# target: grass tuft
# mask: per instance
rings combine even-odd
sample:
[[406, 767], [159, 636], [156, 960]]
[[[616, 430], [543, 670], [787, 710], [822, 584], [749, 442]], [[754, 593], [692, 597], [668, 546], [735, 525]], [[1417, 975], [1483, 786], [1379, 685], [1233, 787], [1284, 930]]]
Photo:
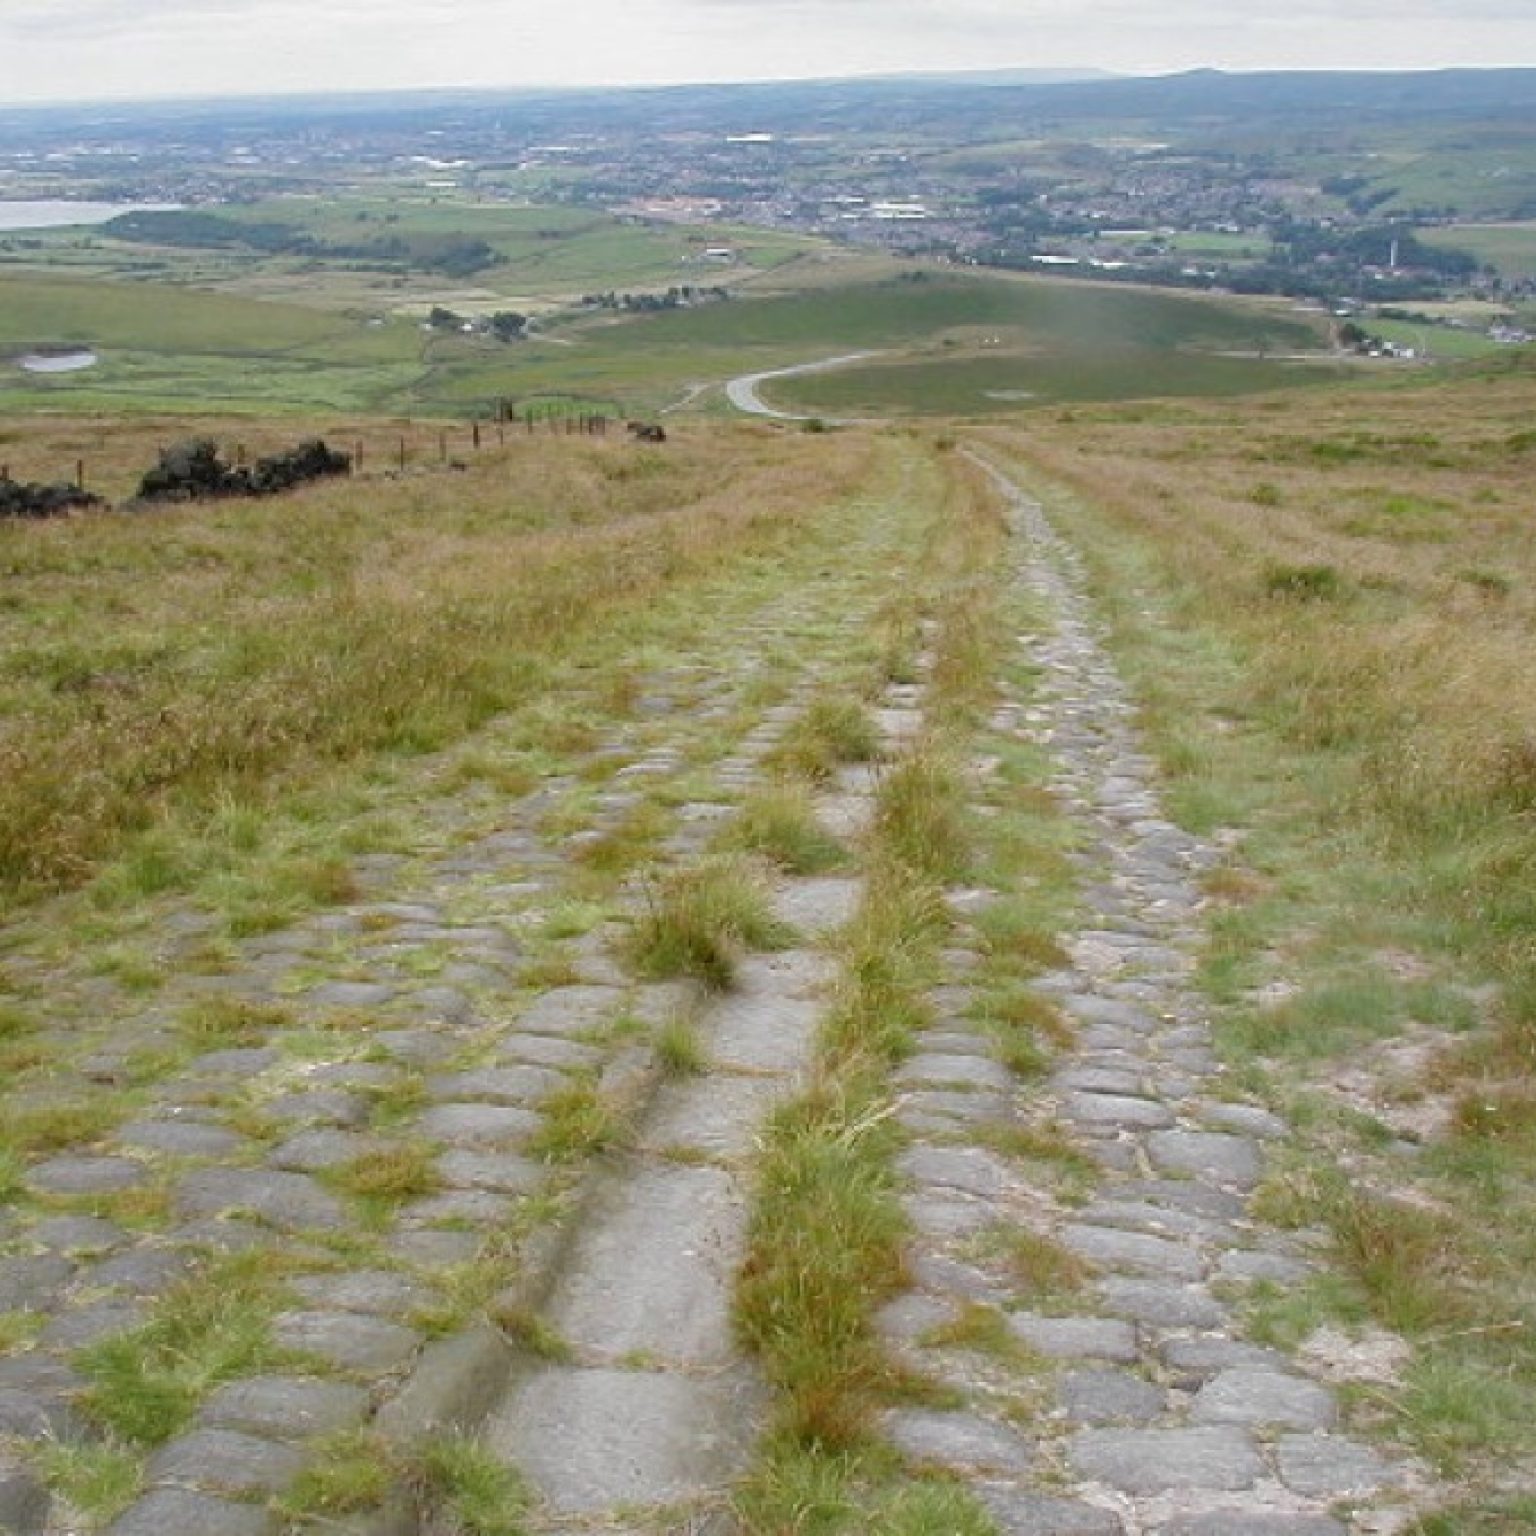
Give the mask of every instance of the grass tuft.
[[753, 791], [728, 825], [721, 839], [724, 848], [761, 855], [789, 874], [814, 875], [843, 867], [848, 860], [847, 850], [818, 823], [810, 794], [804, 785], [793, 780], [783, 780]]
[[672, 875], [648, 895], [648, 905], [630, 934], [629, 955], [639, 973], [649, 978], [692, 976], [719, 990], [731, 986], [738, 958], [743, 948], [781, 948], [789, 941], [790, 931], [771, 914], [764, 885], [742, 860], [721, 856]]

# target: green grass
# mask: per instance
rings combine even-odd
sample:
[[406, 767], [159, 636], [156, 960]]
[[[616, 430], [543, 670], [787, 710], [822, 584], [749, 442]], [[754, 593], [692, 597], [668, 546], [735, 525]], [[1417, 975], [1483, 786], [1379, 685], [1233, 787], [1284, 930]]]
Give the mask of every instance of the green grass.
[[86, 1412], [101, 1427], [136, 1447], [154, 1447], [183, 1430], [208, 1392], [221, 1383], [278, 1362], [279, 1353], [270, 1341], [269, 1326], [283, 1294], [269, 1254], [261, 1253], [214, 1263], [169, 1291], [145, 1326], [86, 1347], [76, 1362], [89, 1384], [82, 1401]]
[[773, 385], [773, 402], [800, 412], [836, 416], [899, 414], [984, 416], [1013, 414], [1020, 408], [1064, 403], [1183, 396], [1238, 396], [1291, 386], [1317, 385], [1339, 377], [1331, 366], [1113, 345], [1065, 338], [1046, 352], [1021, 351], [1015, 356], [984, 355], [863, 363]]
[[814, 783], [825, 782], [843, 765], [873, 762], [880, 754], [878, 734], [863, 704], [856, 698], [822, 694], [796, 719], [763, 761], [769, 771], [785, 777], [798, 777]]
[[765, 889], [753, 870], [738, 858], [717, 857], [667, 876], [646, 897], [646, 904], [627, 942], [629, 957], [641, 975], [655, 980], [687, 975], [716, 988], [729, 988], [743, 950], [783, 948], [791, 936], [786, 927], [772, 916]]
[[1481, 264], [1495, 267], [1507, 279], [1528, 279], [1536, 277], [1536, 222], [1512, 223], [1460, 224], [1444, 228], [1430, 228], [1417, 231], [1418, 238], [1426, 245], [1464, 250], [1475, 256]]
[[804, 785], [786, 779], [751, 792], [723, 832], [720, 841], [723, 847], [765, 856], [786, 873], [805, 876], [824, 873], [844, 866], [849, 858], [847, 850], [818, 824], [811, 795]]

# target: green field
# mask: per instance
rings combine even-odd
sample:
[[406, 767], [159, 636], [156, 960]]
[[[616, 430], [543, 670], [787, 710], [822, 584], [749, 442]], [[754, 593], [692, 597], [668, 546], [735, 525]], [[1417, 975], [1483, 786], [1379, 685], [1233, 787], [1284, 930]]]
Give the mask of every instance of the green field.
[[1453, 248], [1470, 252], [1482, 265], [1494, 267], [1505, 279], [1536, 279], [1536, 222], [1459, 225], [1418, 231], [1418, 237], [1424, 244], [1440, 248]]
[[[636, 222], [580, 208], [477, 203], [454, 197], [428, 198], [278, 198], [206, 211], [207, 219], [230, 228], [277, 225], [320, 243], [320, 254], [272, 253], [235, 244], [196, 244], [171, 236], [164, 240], [115, 238], [110, 229], [47, 231], [26, 240], [0, 241], [0, 265], [32, 271], [64, 269], [85, 276], [193, 284], [320, 307], [371, 306], [385, 312], [406, 308], [424, 310], [436, 297], [488, 308], [509, 300], [541, 308], [591, 291], [664, 289], [674, 285], [710, 286], [750, 278], [826, 246], [815, 239], [768, 230]], [[496, 260], [463, 276], [445, 276], [424, 260], [434, 245], [449, 241], [484, 241]], [[399, 257], [329, 254], [323, 247], [360, 248], [393, 240], [405, 249]], [[724, 245], [735, 254], [728, 263], [706, 259], [705, 250]]]
[[1371, 333], [1395, 344], [1416, 349], [1421, 356], [1431, 360], [1473, 360], [1490, 356], [1505, 349], [1480, 331], [1432, 325], [1420, 325], [1411, 321], [1372, 319], [1367, 327]]
[[1062, 353], [1037, 357], [976, 357], [863, 365], [796, 379], [772, 387], [771, 398], [804, 411], [828, 415], [901, 414], [979, 415], [1014, 411], [1031, 404], [1124, 400], [1163, 396], [1209, 396], [1240, 395], [1317, 382], [1338, 376], [1336, 368], [1177, 352], [1128, 349], [1094, 355]]
[[1320, 337], [1310, 324], [1270, 308], [1137, 289], [1011, 278], [912, 273], [901, 278], [808, 289], [655, 314], [567, 316], [530, 342], [506, 345], [481, 337], [424, 333], [415, 323], [156, 285], [0, 277], [0, 352], [19, 353], [31, 346], [82, 342], [100, 350], [101, 364], [85, 373], [42, 378], [7, 370], [0, 397], [10, 408], [314, 410], [482, 414], [499, 398], [558, 395], [613, 400], [626, 411], [654, 411], [697, 395], [701, 408], [723, 408], [718, 385], [739, 374], [861, 349], [890, 353], [873, 368], [796, 383], [792, 396], [827, 410], [850, 404], [896, 411], [988, 411], [1014, 403], [1018, 394], [1053, 399], [1115, 399], [1133, 392], [1234, 394], [1313, 376], [1260, 355], [1316, 351]]

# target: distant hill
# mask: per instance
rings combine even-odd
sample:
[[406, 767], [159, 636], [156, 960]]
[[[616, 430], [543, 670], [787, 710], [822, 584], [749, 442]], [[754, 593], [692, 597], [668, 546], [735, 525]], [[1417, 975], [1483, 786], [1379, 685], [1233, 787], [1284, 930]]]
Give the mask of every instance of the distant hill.
[[[261, 122], [338, 121], [357, 127], [470, 125], [491, 121], [547, 136], [640, 127], [650, 131], [791, 131], [804, 128], [911, 129], [940, 124], [947, 128], [1006, 112], [1022, 125], [1149, 120], [1173, 127], [1227, 120], [1296, 122], [1503, 119], [1536, 117], [1536, 69], [1456, 70], [1415, 72], [1299, 71], [1241, 73], [1201, 70], [1163, 76], [1123, 77], [1084, 71], [1017, 70], [613, 89], [397, 92], [126, 104], [90, 108], [85, 121], [165, 121], [187, 130], [235, 131]], [[35, 128], [51, 118], [80, 122], [83, 109], [27, 108], [0, 112], [0, 130]]]

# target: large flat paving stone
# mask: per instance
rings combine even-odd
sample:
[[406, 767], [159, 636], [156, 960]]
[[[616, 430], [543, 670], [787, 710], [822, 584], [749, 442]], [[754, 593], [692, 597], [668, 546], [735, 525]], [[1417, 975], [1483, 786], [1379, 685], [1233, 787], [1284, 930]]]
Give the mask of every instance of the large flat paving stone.
[[33, 1166], [23, 1174], [23, 1183], [33, 1194], [88, 1195], [112, 1193], [138, 1187], [150, 1181], [149, 1171], [144, 1165], [127, 1158], [90, 1155], [69, 1155], [51, 1159]]
[[1111, 1511], [1080, 1502], [1040, 1495], [1008, 1486], [981, 1484], [972, 1490], [1003, 1536], [1123, 1536], [1124, 1526], [1119, 1517]]
[[75, 1267], [69, 1260], [57, 1255], [23, 1256], [0, 1258], [0, 1312], [35, 1310], [50, 1310], [57, 1304], [59, 1293], [73, 1275]]
[[1166, 1128], [1174, 1124], [1174, 1114], [1164, 1104], [1147, 1098], [1122, 1094], [1077, 1091], [1069, 1094], [1063, 1107], [1064, 1116], [1078, 1125], [1099, 1130], [1142, 1130]]
[[964, 1090], [989, 1090], [999, 1093], [1011, 1092], [1015, 1086], [1012, 1074], [996, 1062], [968, 1054], [949, 1054], [924, 1051], [908, 1060], [897, 1073], [897, 1081], [903, 1086], [920, 1086]]
[[278, 1527], [277, 1517], [266, 1508], [253, 1504], [236, 1502], [181, 1488], [154, 1489], [137, 1501], [108, 1528], [107, 1536], [273, 1536]]
[[1059, 1400], [1066, 1419], [1081, 1425], [1098, 1426], [1118, 1423], [1145, 1424], [1157, 1419], [1167, 1408], [1167, 1397], [1163, 1390], [1142, 1378], [1125, 1371], [1109, 1369], [1071, 1371], [1060, 1381]]
[[1186, 1280], [1198, 1280], [1203, 1274], [1204, 1262], [1198, 1251], [1185, 1243], [1153, 1235], [1074, 1222], [1063, 1229], [1062, 1242], [1070, 1251], [1102, 1268], [1151, 1274]]
[[421, 1340], [413, 1330], [388, 1320], [356, 1313], [321, 1311], [296, 1311], [280, 1314], [273, 1323], [273, 1339], [281, 1348], [316, 1356], [339, 1369], [369, 1374], [380, 1374], [397, 1369], [411, 1359]]
[[806, 952], [792, 951], [769, 957], [753, 957], [740, 966], [736, 990], [719, 1000], [710, 1011], [710, 1054], [717, 1066], [725, 1070], [790, 1074], [803, 1068], [810, 1059], [822, 1005], [815, 992], [827, 973], [822, 957]]
[[898, 1170], [917, 1185], [953, 1189], [985, 1200], [1000, 1197], [1013, 1182], [1007, 1165], [994, 1154], [982, 1149], [920, 1145], [910, 1148], [898, 1158]]
[[961, 1471], [998, 1474], [1025, 1474], [1035, 1460], [1030, 1447], [1014, 1429], [971, 1413], [910, 1409], [888, 1412], [881, 1423], [888, 1440], [908, 1459]]
[[134, 1121], [119, 1128], [115, 1138], [125, 1145], [174, 1156], [207, 1157], [227, 1155], [244, 1145], [245, 1138], [219, 1126], [196, 1121], [172, 1119]]
[[151, 1460], [146, 1473], [151, 1483], [173, 1485], [239, 1497], [278, 1494], [291, 1485], [305, 1465], [304, 1453], [291, 1446], [238, 1431], [212, 1428], [193, 1430], [162, 1447]]
[[1275, 1448], [1280, 1479], [1294, 1492], [1307, 1497], [1331, 1499], [1366, 1496], [1395, 1480], [1392, 1468], [1381, 1456], [1369, 1447], [1342, 1437], [1324, 1434], [1306, 1435], [1282, 1435]]
[[478, 1151], [468, 1148], [453, 1148], [443, 1153], [437, 1160], [437, 1169], [445, 1184], [453, 1189], [477, 1189], [503, 1194], [530, 1193], [544, 1182], [548, 1172], [537, 1163], [513, 1153]]
[[730, 1174], [712, 1166], [644, 1165], [607, 1194], [581, 1232], [550, 1317], [557, 1331], [576, 1347], [614, 1360], [640, 1351], [660, 1360], [693, 1365], [723, 1365], [733, 1357], [729, 1303], [743, 1246], [747, 1215], [744, 1197]]
[[179, 1215], [186, 1220], [234, 1211], [247, 1212], [281, 1230], [338, 1229], [349, 1223], [344, 1204], [305, 1174], [257, 1169], [212, 1168], [188, 1174], [180, 1181], [174, 1198]]
[[18, 1536], [36, 1536], [44, 1530], [51, 1502], [49, 1493], [34, 1473], [22, 1462], [0, 1451], [0, 1530]]
[[752, 1152], [765, 1118], [789, 1089], [783, 1079], [719, 1074], [664, 1086], [642, 1134], [643, 1146], [655, 1149], [685, 1147], [717, 1157], [740, 1158]]
[[1265, 1425], [1304, 1430], [1328, 1429], [1337, 1421], [1338, 1411], [1333, 1394], [1312, 1380], [1278, 1371], [1249, 1367], [1239, 1367], [1222, 1372], [1200, 1388], [1190, 1407], [1190, 1422], [1201, 1424]]
[[553, 1035], [528, 1033], [514, 1035], [498, 1043], [494, 1057], [501, 1062], [526, 1064], [571, 1072], [598, 1065], [603, 1054], [594, 1047]]
[[723, 1374], [696, 1378], [653, 1372], [559, 1368], [535, 1373], [516, 1390], [486, 1427], [485, 1444], [520, 1468], [555, 1516], [595, 1515], [626, 1508], [677, 1503], [720, 1491], [741, 1475], [749, 1465], [761, 1406], [761, 1392], [748, 1380]]
[[851, 920], [857, 908], [863, 883], [851, 878], [824, 877], [786, 881], [773, 892], [771, 904], [775, 916], [801, 933], [814, 937], [841, 927]]
[[1069, 1445], [1069, 1459], [1078, 1476], [1136, 1495], [1149, 1495], [1180, 1489], [1232, 1491], [1251, 1488], [1264, 1470], [1250, 1437], [1233, 1427], [1203, 1427], [1186, 1429], [1095, 1429], [1082, 1432]]
[[1154, 1132], [1148, 1139], [1148, 1153], [1154, 1166], [1166, 1173], [1207, 1179], [1239, 1189], [1252, 1188], [1262, 1175], [1262, 1159], [1257, 1144], [1252, 1138], [1221, 1132], [1167, 1130]]
[[369, 1396], [363, 1388], [345, 1383], [296, 1377], [257, 1377], [231, 1382], [216, 1390], [203, 1406], [198, 1419], [202, 1427], [228, 1430], [275, 1439], [304, 1439], [338, 1432], [361, 1423], [369, 1408]]
[[1105, 1309], [1120, 1316], [1158, 1327], [1212, 1329], [1225, 1325], [1229, 1319], [1229, 1309], [1201, 1287], [1168, 1281], [1141, 1279], [1120, 1275], [1110, 1275], [1100, 1282], [1099, 1291]]
[[505, 1105], [480, 1103], [442, 1103], [429, 1108], [418, 1119], [417, 1128], [424, 1137], [453, 1146], [468, 1147], [501, 1147], [524, 1142], [536, 1133], [543, 1121], [536, 1112], [523, 1108]]
[[528, 1065], [511, 1065], [443, 1075], [428, 1079], [427, 1092], [436, 1100], [478, 1101], [507, 1105], [536, 1105], [569, 1081], [566, 1075], [554, 1069]]
[[554, 988], [534, 999], [522, 1011], [517, 1021], [519, 1032], [566, 1037], [577, 1036], [594, 1031], [619, 1012], [624, 1002], [625, 992], [616, 987], [589, 985], [574, 985]]
[[312, 1308], [347, 1311], [392, 1317], [403, 1317], [426, 1305], [432, 1298], [427, 1288], [404, 1275], [388, 1270], [353, 1270], [332, 1274], [319, 1274], [296, 1277], [290, 1284], [295, 1293]]
[[1136, 1332], [1128, 1322], [1109, 1318], [1041, 1317], [1017, 1313], [1008, 1320], [1014, 1334], [1037, 1353], [1052, 1360], [1100, 1360], [1124, 1364], [1134, 1363], [1139, 1357]]

